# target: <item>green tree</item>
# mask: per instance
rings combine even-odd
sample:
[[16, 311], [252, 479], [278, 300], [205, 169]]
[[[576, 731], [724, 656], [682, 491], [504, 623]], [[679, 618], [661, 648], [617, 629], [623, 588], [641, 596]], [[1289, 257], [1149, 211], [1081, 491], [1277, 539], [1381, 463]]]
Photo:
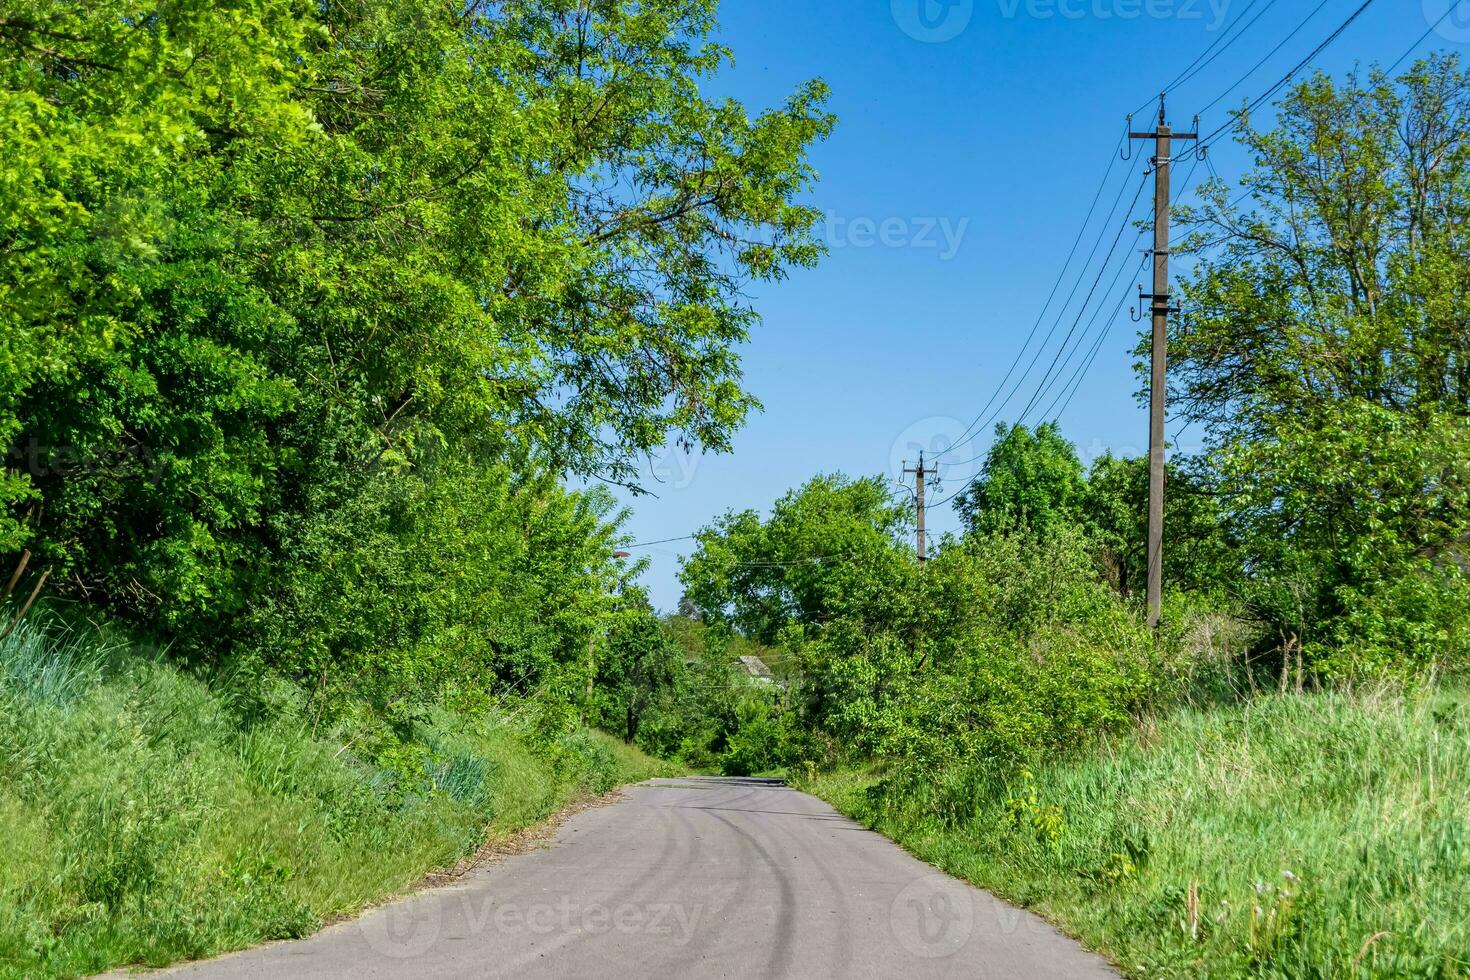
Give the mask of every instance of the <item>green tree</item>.
[[682, 651], [641, 596], [635, 596], [630, 606], [619, 613], [607, 638], [605, 651], [598, 661], [597, 687], [600, 695], [604, 722], [620, 732], [626, 741], [632, 742], [638, 739], [642, 723], [650, 711], [673, 690], [682, 672]]
[[1451, 56], [1418, 64], [1395, 83], [1378, 72], [1351, 75], [1340, 85], [1321, 74], [1295, 88], [1281, 106], [1277, 128], [1240, 137], [1259, 165], [1247, 180], [1252, 200], [1241, 210], [1218, 181], [1207, 190], [1204, 206], [1185, 216], [1200, 227], [1188, 246], [1202, 252], [1184, 291], [1188, 317], [1170, 330], [1171, 403], [1181, 419], [1204, 425], [1228, 516], [1245, 541], [1250, 603], [1290, 648], [1300, 643], [1326, 673], [1463, 658], [1469, 636], [1464, 618], [1437, 619], [1467, 604], [1458, 556], [1470, 538], [1470, 331], [1464, 314], [1470, 289], [1470, 148], [1465, 144], [1470, 80]]
[[[757, 320], [747, 288], [817, 261], [816, 212], [798, 201], [815, 178], [805, 154], [832, 126], [821, 82], [804, 83], [781, 107], [758, 114], [700, 91], [731, 55], [714, 42], [714, 0], [543, 0], [453, 7], [421, 0], [304, 5], [284, 0], [152, 0], [141, 5], [15, 2], [0, 19], [0, 114], [13, 134], [0, 148], [0, 439], [9, 447], [0, 492], [0, 552], [29, 546], [67, 592], [181, 639], [176, 649], [198, 652], [233, 636], [296, 671], [342, 656], [346, 674], [381, 642], [402, 650], [415, 630], [444, 622], [436, 596], [461, 567], [430, 568], [421, 553], [446, 539], [450, 516], [477, 530], [508, 512], [456, 495], [449, 480], [505, 488], [532, 527], [539, 506], [593, 507], [545, 488], [568, 475], [626, 482], [639, 455], [671, 438], [721, 451], [755, 400], [740, 384], [738, 349]], [[303, 610], [331, 608], [333, 596], [364, 601], [310, 657], [266, 639], [297, 636]], [[595, 550], [605, 536], [580, 519], [553, 525], [587, 531], [581, 548]], [[372, 542], [373, 557], [354, 569], [357, 540]], [[544, 587], [579, 588], [545, 570]], [[333, 590], [360, 574], [362, 592]], [[510, 560], [488, 544], [476, 558]], [[564, 649], [531, 658], [572, 661]], [[444, 506], [443, 524], [422, 508]]]
[[[923, 603], [919, 570], [909, 535], [913, 525], [911, 497], [895, 495], [880, 478], [856, 479], [820, 475], [777, 501], [766, 519], [752, 511], [728, 514], [697, 534], [698, 548], [679, 573], [689, 599], [710, 624], [779, 649], [783, 673], [799, 682], [792, 700], [810, 728], [851, 739], [850, 747], [874, 745], [885, 713], [920, 660], [923, 644], [918, 613]], [[763, 706], [749, 706], [744, 720], [761, 725], [760, 732], [741, 744], [737, 756], [766, 758], [778, 723]], [[727, 721], [730, 732], [739, 730], [743, 723], [739, 717]]]
[[1072, 445], [1063, 438], [1056, 423], [1043, 423], [1033, 431], [1022, 425], [997, 425], [996, 440], [986, 455], [981, 474], [955, 498], [955, 507], [968, 533], [1023, 530], [1043, 536], [1078, 520], [1084, 496], [1083, 468]]
[[[1165, 542], [1164, 583], [1167, 588], [1219, 593], [1238, 590], [1242, 571], [1241, 556], [1232, 543], [1212, 477], [1200, 457], [1169, 461], [1166, 474]], [[1104, 573], [1122, 595], [1131, 597], [1143, 589], [1146, 581], [1146, 553], [1149, 468], [1147, 457], [1124, 458], [1106, 454], [1095, 460], [1088, 473], [1082, 511], [1082, 525], [1097, 546]]]
[[913, 521], [908, 498], [896, 499], [879, 478], [855, 480], [835, 475], [819, 476], [779, 499], [764, 521], [755, 511], [730, 512], [696, 535], [697, 551], [683, 563], [680, 574], [687, 598], [709, 622], [725, 624], [762, 643], [776, 644], [790, 626], [816, 629], [838, 618], [857, 618], [878, 630], [904, 620], [912, 595], [916, 566], [905, 537]]

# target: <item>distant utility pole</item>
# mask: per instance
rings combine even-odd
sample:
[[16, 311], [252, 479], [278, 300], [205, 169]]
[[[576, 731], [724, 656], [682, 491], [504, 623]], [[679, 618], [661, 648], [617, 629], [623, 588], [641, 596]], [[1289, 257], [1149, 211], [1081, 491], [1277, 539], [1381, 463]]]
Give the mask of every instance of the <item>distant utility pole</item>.
[[928, 477], [937, 475], [938, 466], [926, 468], [924, 455], [921, 450], [917, 467], [906, 467], [903, 473], [915, 475], [916, 483], [917, 537], [917, 558], [921, 565], [927, 561], [926, 536], [925, 520], [926, 516], [925, 499], [925, 491]]
[[1153, 292], [1140, 294], [1140, 301], [1149, 301], [1152, 313], [1152, 355], [1151, 359], [1149, 489], [1147, 548], [1147, 608], [1149, 628], [1157, 627], [1161, 613], [1163, 557], [1163, 529], [1165, 482], [1165, 412], [1168, 316], [1178, 310], [1170, 306], [1169, 260], [1170, 252], [1171, 155], [1174, 141], [1198, 140], [1198, 133], [1173, 133], [1166, 120], [1165, 99], [1161, 94], [1156, 132], [1130, 132], [1129, 139], [1151, 139], [1155, 141], [1154, 172], [1155, 176], [1154, 263]]

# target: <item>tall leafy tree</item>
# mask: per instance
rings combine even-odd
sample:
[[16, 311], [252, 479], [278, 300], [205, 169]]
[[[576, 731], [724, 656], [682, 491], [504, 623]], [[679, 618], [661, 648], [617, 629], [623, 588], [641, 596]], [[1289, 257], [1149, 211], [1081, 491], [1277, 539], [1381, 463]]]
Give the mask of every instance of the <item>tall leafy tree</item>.
[[1013, 426], [997, 425], [995, 441], [986, 455], [981, 474], [955, 499], [955, 508], [968, 532], [984, 534], [999, 531], [1023, 531], [1045, 535], [1079, 519], [1084, 493], [1084, 474], [1074, 446], [1063, 438], [1057, 423], [1043, 423], [1033, 430], [1019, 424]]
[[[448, 6], [423, 0], [304, 4], [283, 0], [51, 3], [17, 0], [0, 19], [0, 111], [17, 135], [0, 146], [0, 436], [9, 448], [0, 494], [0, 551], [31, 547], [69, 592], [211, 647], [244, 614], [297, 602], [311, 576], [333, 577], [338, 545], [370, 520], [410, 559], [435, 532], [383, 501], [444, 497], [434, 481], [468, 475], [534, 486], [569, 474], [626, 482], [639, 455], [671, 438], [720, 451], [755, 401], [740, 383], [738, 349], [757, 320], [745, 287], [817, 261], [816, 212], [798, 200], [814, 179], [805, 151], [831, 129], [820, 81], [802, 85], [782, 107], [758, 114], [700, 91], [731, 55], [713, 42], [713, 0], [545, 0]], [[372, 644], [368, 627], [339, 642]], [[522, 488], [533, 509], [551, 498]]]
[[878, 478], [856, 480], [836, 475], [820, 476], [777, 500], [766, 519], [754, 511], [730, 512], [696, 535], [698, 548], [679, 571], [686, 597], [708, 621], [725, 624], [758, 641], [775, 644], [788, 626], [820, 630], [824, 624], [840, 618], [858, 619], [876, 630], [903, 620], [912, 602], [916, 570], [911, 545], [902, 537], [913, 522], [909, 498], [897, 499]]
[[[1164, 535], [1166, 544], [1164, 577], [1165, 587], [1226, 594], [1239, 588], [1242, 560], [1223, 515], [1213, 478], [1205, 461], [1195, 456], [1168, 462]], [[1106, 454], [1096, 460], [1088, 472], [1082, 510], [1082, 525], [1100, 550], [1099, 557], [1107, 577], [1124, 596], [1134, 596], [1146, 586], [1147, 507], [1149, 492], [1149, 465], [1147, 457], [1124, 458]]]
[[683, 674], [682, 649], [665, 630], [663, 623], [655, 616], [645, 597], [634, 590], [627, 595], [606, 639], [606, 651], [598, 664], [596, 681], [604, 725], [621, 734], [629, 743], [636, 740], [646, 717], [659, 702], [670, 695]]
[[1320, 658], [1329, 658], [1331, 640], [1343, 654], [1323, 669], [1353, 669], [1404, 654], [1422, 664], [1466, 649], [1465, 624], [1443, 619], [1451, 605], [1463, 608], [1464, 586], [1457, 561], [1470, 537], [1470, 229], [1470, 80], [1454, 58], [1435, 58], [1418, 65], [1395, 82], [1377, 72], [1351, 75], [1341, 85], [1321, 75], [1297, 87], [1281, 106], [1277, 127], [1241, 136], [1259, 166], [1248, 179], [1250, 203], [1236, 208], [1225, 185], [1214, 184], [1192, 218], [1199, 226], [1189, 246], [1203, 253], [1184, 291], [1188, 315], [1170, 335], [1171, 401], [1177, 415], [1204, 426], [1223, 485], [1226, 508], [1247, 539], [1253, 605], [1280, 630], [1284, 644], [1303, 643]]

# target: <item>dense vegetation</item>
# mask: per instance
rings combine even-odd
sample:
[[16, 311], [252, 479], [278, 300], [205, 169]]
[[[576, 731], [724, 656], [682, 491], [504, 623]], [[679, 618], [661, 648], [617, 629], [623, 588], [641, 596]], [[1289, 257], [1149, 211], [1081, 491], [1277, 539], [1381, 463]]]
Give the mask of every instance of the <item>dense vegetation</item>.
[[737, 350], [755, 319], [743, 288], [816, 260], [815, 212], [796, 201], [813, 179], [804, 151], [830, 129], [821, 83], [803, 85], [783, 107], [751, 117], [739, 103], [705, 99], [698, 86], [730, 57], [711, 41], [712, 0], [493, 3], [162, 0], [136, 5], [15, 0], [0, 19], [0, 113], [11, 136], [0, 150], [0, 436], [9, 448], [0, 495], [0, 548], [49, 591], [169, 638], [175, 656], [211, 663], [247, 661], [330, 693], [353, 685], [386, 705], [404, 697], [473, 695], [503, 685], [558, 685], [580, 693], [593, 669], [587, 654], [628, 571], [614, 559], [617, 519], [605, 494], [567, 490], [569, 477], [627, 480], [639, 455], [672, 439], [719, 451], [755, 401], [741, 389]]
[[871, 791], [881, 776], [858, 768], [821, 774], [804, 785], [895, 839], [920, 857], [1057, 921], [1134, 976], [1459, 977], [1470, 971], [1467, 936], [1470, 798], [1470, 700], [1462, 687], [1411, 694], [1386, 689], [1304, 696], [1274, 694], [1240, 704], [1174, 711], [1083, 753], [1041, 762], [1007, 780], [976, 780], [963, 790], [974, 802], [962, 815], [945, 815], [921, 798], [901, 800]]
[[1165, 620], [1157, 634], [1143, 626], [1145, 463], [1106, 456], [1087, 469], [1056, 424], [999, 426], [980, 476], [955, 499], [965, 526], [921, 566], [912, 554], [913, 500], [883, 479], [820, 474], [761, 512], [728, 513], [697, 534], [679, 614], [658, 618], [619, 552], [623, 516], [601, 483], [632, 484], [641, 455], [669, 441], [720, 452], [751, 409], [737, 354], [756, 320], [745, 288], [819, 259], [807, 150], [833, 128], [817, 81], [760, 115], [700, 92], [731, 54], [711, 42], [715, 0], [508, 0], [480, 3], [154, 0], [138, 5], [10, 0], [0, 21], [0, 441], [0, 536], [6, 615], [0, 622], [0, 833], [24, 845], [0, 857], [0, 956], [11, 973], [59, 975], [198, 954], [301, 931], [407, 885], [568, 800], [653, 770], [650, 761], [588, 729], [595, 725], [653, 754], [732, 774], [785, 770], [943, 865], [1046, 910], [1138, 972], [1465, 974], [1469, 963], [1464, 922], [1464, 697], [1435, 682], [1465, 668], [1470, 642], [1470, 76], [1450, 57], [1425, 61], [1401, 77], [1315, 78], [1292, 91], [1272, 128], [1243, 130], [1256, 165], [1242, 199], [1217, 180], [1183, 214], [1192, 261], [1170, 339], [1174, 412], [1206, 434], [1204, 453], [1171, 461]]
[[799, 666], [786, 699], [795, 740], [789, 759], [819, 759], [835, 744], [916, 766], [925, 783], [937, 763], [1002, 771], [1173, 702], [1225, 698], [1266, 686], [1296, 690], [1387, 678], [1407, 685], [1462, 669], [1470, 656], [1470, 329], [1465, 312], [1470, 294], [1470, 78], [1452, 57], [1423, 61], [1396, 83], [1380, 75], [1305, 82], [1281, 105], [1278, 127], [1242, 137], [1258, 159], [1244, 199], [1216, 180], [1183, 215], [1194, 260], [1184, 285], [1187, 315], [1171, 328], [1175, 412], [1206, 427], [1206, 452], [1171, 462], [1166, 530], [1167, 615], [1158, 637], [1140, 627], [1147, 462], [1105, 456], [1087, 470], [1055, 424], [999, 426], [981, 473], [955, 500], [965, 528], [921, 568], [911, 554], [911, 499], [881, 480], [820, 476], [777, 502], [769, 514], [730, 513], [704, 530], [682, 572], [689, 608], [707, 627], [770, 645]]
[[[1217, 180], [1184, 215], [1194, 260], [1184, 285], [1186, 315], [1170, 329], [1175, 414], [1206, 431], [1206, 451], [1170, 462], [1164, 622], [1156, 634], [1143, 625], [1146, 460], [1103, 457], [1087, 469], [1055, 424], [999, 426], [980, 475], [955, 498], [964, 527], [922, 568], [912, 555], [912, 498], [881, 478], [818, 477], [777, 501], [769, 513], [729, 513], [701, 532], [683, 571], [687, 610], [709, 635], [765, 644], [781, 669], [762, 710], [725, 724], [726, 769], [780, 768], [941, 865], [1041, 908], [1139, 974], [1458, 976], [1470, 969], [1465, 931], [1465, 806], [1463, 693], [1437, 695], [1437, 682], [1470, 664], [1470, 321], [1470, 145], [1470, 79], [1454, 59], [1430, 59], [1396, 82], [1378, 75], [1306, 82], [1283, 103], [1277, 129], [1243, 137], [1258, 162], [1243, 200]], [[670, 697], [665, 709], [691, 726], [686, 707]]]
[[641, 567], [617, 557], [623, 517], [599, 483], [628, 483], [642, 454], [671, 440], [718, 452], [757, 401], [742, 388], [738, 349], [757, 320], [747, 287], [818, 259], [806, 150], [832, 128], [821, 82], [804, 83], [781, 106], [758, 113], [700, 92], [732, 55], [713, 42], [714, 0], [515, 0], [458, 5], [418, 0], [146, 0], [142, 3], [8, 0], [0, 16], [0, 435], [0, 590], [0, 831], [24, 846], [0, 859], [0, 963], [18, 975], [89, 972], [117, 963], [195, 955], [300, 931], [397, 890], [474, 849], [486, 832], [535, 821], [564, 800], [648, 771], [584, 727], [602, 721], [633, 735], [638, 717], [614, 703], [649, 678], [640, 661], [659, 625], [633, 582]]
[[[669, 770], [605, 735], [567, 725], [550, 704], [509, 701], [469, 715], [438, 708], [396, 734], [364, 710], [327, 725], [298, 687], [277, 681], [263, 694], [248, 677], [206, 685], [159, 658], [82, 633], [48, 634], [25, 623], [0, 643], [0, 848], [0, 977], [86, 976], [122, 963], [164, 963], [305, 933], [419, 882], [427, 869], [451, 867], [492, 840], [540, 820], [573, 799]], [[242, 699], [258, 705], [264, 696], [271, 708], [242, 712]]]

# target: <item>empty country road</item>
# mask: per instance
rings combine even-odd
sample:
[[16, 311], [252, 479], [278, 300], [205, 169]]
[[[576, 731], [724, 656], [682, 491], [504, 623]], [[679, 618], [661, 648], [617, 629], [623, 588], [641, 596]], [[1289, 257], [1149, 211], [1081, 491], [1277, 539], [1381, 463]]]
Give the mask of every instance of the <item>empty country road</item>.
[[940, 874], [818, 800], [772, 780], [689, 778], [656, 780], [628, 788], [622, 801], [576, 814], [559, 829], [552, 846], [476, 869], [450, 886], [424, 892], [298, 942], [281, 943], [168, 971], [171, 975], [216, 980], [369, 977], [477, 978], [688, 977], [775, 978], [1115, 978], [1109, 965], [1034, 916]]

